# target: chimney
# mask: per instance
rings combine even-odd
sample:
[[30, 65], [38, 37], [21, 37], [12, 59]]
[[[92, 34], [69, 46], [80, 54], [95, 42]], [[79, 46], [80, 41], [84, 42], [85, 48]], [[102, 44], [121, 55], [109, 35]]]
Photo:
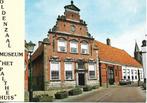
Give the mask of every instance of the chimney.
[[106, 40], [106, 44], [110, 46], [111, 46], [111, 41], [108, 37]]

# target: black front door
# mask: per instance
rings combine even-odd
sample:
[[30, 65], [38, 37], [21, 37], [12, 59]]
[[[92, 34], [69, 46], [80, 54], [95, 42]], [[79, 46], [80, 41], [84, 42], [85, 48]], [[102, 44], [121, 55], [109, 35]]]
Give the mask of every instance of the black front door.
[[108, 71], [108, 75], [109, 83], [110, 85], [114, 84], [114, 69], [113, 68], [109, 68]]
[[81, 84], [81, 86], [85, 85], [85, 74], [83, 73], [79, 73], [78, 76], [78, 82], [80, 86]]

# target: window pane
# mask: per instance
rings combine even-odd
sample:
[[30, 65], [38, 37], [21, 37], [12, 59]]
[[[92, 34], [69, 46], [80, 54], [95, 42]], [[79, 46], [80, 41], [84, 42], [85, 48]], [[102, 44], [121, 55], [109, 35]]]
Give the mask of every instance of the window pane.
[[70, 71], [68, 70], [72, 71], [72, 62], [65, 62], [65, 70], [67, 70]]
[[77, 53], [77, 48], [71, 48], [71, 52], [73, 53]]
[[58, 80], [59, 78], [59, 71], [51, 71], [51, 79], [54, 80]]
[[64, 52], [66, 51], [67, 46], [67, 42], [64, 40], [58, 40], [58, 50]]
[[62, 46], [60, 46], [59, 49], [59, 51], [65, 52], [66, 50], [66, 48]]
[[82, 49], [82, 53], [85, 54], [89, 53], [88, 52], [88, 50], [86, 49]]
[[72, 71], [66, 71], [66, 80], [72, 80], [73, 75], [72, 77]]
[[87, 54], [88, 52], [88, 48], [89, 50], [88, 45], [87, 43], [82, 43], [81, 46], [81, 51], [83, 54]]
[[89, 75], [91, 79], [94, 78], [95, 78], [95, 71], [89, 71]]
[[54, 70], [58, 71], [59, 69], [59, 62], [51, 62], [51, 68], [49, 69]]
[[95, 71], [95, 65], [93, 64], [89, 64], [89, 71]]

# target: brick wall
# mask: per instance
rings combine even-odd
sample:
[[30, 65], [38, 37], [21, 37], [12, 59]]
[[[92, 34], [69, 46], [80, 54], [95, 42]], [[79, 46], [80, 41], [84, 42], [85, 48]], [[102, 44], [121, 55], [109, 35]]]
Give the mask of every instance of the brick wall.
[[107, 83], [107, 77], [108, 79], [107, 75], [108, 77], [107, 72], [107, 67], [113, 67], [114, 73], [114, 78], [115, 84], [118, 84], [119, 82], [122, 78], [122, 67], [117, 65], [113, 65], [109, 64], [101, 63], [101, 68], [100, 66], [101, 71], [101, 75], [102, 83], [103, 84]]

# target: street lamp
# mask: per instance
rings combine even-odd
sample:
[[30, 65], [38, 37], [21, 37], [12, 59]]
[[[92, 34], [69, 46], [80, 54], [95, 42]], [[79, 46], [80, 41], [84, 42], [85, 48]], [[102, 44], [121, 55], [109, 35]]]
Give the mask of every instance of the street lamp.
[[33, 52], [35, 46], [34, 42], [33, 44], [31, 40], [29, 43], [26, 43], [26, 48], [28, 49], [29, 57], [30, 55], [29, 61], [30, 59], [29, 63], [30, 67], [29, 65], [29, 76], [30, 74], [29, 81], [29, 101], [32, 102], [33, 94], [32, 81], [32, 55], [31, 55]]

